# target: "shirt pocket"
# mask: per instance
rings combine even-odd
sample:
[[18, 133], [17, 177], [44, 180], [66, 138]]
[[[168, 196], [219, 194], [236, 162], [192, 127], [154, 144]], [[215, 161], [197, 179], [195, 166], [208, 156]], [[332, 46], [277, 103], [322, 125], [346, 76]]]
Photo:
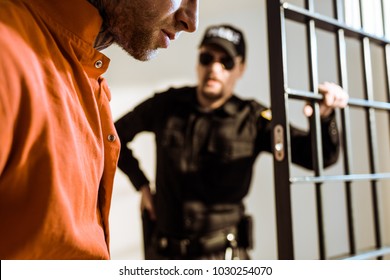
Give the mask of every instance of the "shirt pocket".
[[185, 143], [185, 139], [184, 135], [185, 129], [185, 122], [177, 117], [173, 117], [168, 120], [167, 124], [163, 130], [162, 135], [161, 141], [161, 145], [164, 151], [166, 151], [168, 155], [174, 159], [178, 159], [183, 151]]
[[214, 155], [222, 160], [222, 161], [227, 162], [250, 157], [253, 157], [254, 153], [254, 139], [249, 135], [242, 135], [238, 136], [231, 130], [228, 134], [226, 130], [216, 130], [211, 134], [210, 139], [208, 146], [208, 152]]

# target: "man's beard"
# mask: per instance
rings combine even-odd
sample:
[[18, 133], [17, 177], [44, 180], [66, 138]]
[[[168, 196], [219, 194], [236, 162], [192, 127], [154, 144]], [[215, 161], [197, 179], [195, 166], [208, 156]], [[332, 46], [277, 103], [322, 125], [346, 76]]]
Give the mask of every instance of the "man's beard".
[[215, 101], [219, 99], [223, 96], [222, 90], [218, 92], [213, 92], [202, 90], [201, 93], [203, 98], [204, 98], [210, 101]]
[[123, 50], [134, 58], [140, 61], [147, 61], [152, 59], [158, 55], [158, 49], [151, 49], [150, 44], [152, 38], [149, 33], [136, 31], [133, 36], [129, 39], [121, 36], [115, 36], [115, 33], [113, 36], [115, 43], [120, 46]]

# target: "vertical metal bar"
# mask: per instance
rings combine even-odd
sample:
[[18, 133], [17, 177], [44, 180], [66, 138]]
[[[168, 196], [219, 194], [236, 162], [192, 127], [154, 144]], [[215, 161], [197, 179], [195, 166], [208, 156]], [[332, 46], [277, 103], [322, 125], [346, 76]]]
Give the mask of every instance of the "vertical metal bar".
[[[385, 66], [386, 78], [387, 103], [388, 101], [390, 104], [390, 45], [386, 44], [384, 47]], [[387, 29], [386, 20], [388, 15], [386, 13], [385, 9], [384, 0], [381, 1], [382, 7], [383, 31], [384, 37], [386, 37], [390, 35], [389, 33], [388, 35], [389, 30]], [[390, 111], [388, 111], [389, 119], [389, 124], [390, 122]]]
[[[387, 96], [387, 102], [389, 102], [390, 104], [390, 46], [388, 43], [384, 48], [385, 56], [385, 60], [386, 78]], [[390, 110], [389, 113], [389, 124], [390, 122]]]
[[364, 29], [365, 23], [366, 22], [362, 22], [365, 20], [363, 13], [363, 5], [361, 0], [359, 0], [359, 6], [360, 18], [361, 28]]
[[[385, 66], [386, 82], [387, 100], [390, 104], [390, 45], [386, 44], [384, 47]], [[386, 21], [387, 17], [385, 9], [384, 1], [383, 0], [381, 1], [382, 13], [383, 32], [383, 36], [385, 37], [389, 36], [387, 28]], [[389, 121], [390, 124], [390, 111], [388, 111]]]
[[381, 10], [382, 22], [383, 37], [385, 37], [389, 34], [386, 33], [388, 32], [386, 24], [386, 16], [384, 0], [381, 0], [380, 3]]
[[[370, 170], [373, 175], [377, 172], [378, 160], [378, 155], [377, 146], [375, 110], [374, 108], [368, 108], [366, 111], [368, 130], [368, 137], [370, 156]], [[366, 36], [363, 40], [363, 52], [365, 84], [365, 93], [367, 100], [372, 101], [374, 100], [374, 94], [372, 74], [372, 67], [370, 47], [370, 40]], [[382, 243], [381, 238], [380, 228], [379, 209], [377, 187], [377, 180], [372, 180], [371, 182], [374, 223], [375, 241], [376, 248], [380, 248]]]
[[[390, 45], [388, 44], [387, 43], [384, 47], [385, 66], [386, 78], [386, 84], [387, 98], [387, 102], [389, 102], [390, 104]], [[389, 32], [386, 27], [386, 16], [385, 8], [383, 0], [381, 1], [382, 5], [382, 12], [383, 26], [383, 30], [384, 36], [389, 36], [388, 32]], [[390, 110], [389, 113], [389, 124], [390, 122]]]
[[[275, 129], [279, 127], [286, 132], [288, 131], [286, 122], [287, 116], [286, 112], [285, 89], [286, 81], [285, 60], [284, 55], [286, 51], [284, 36], [284, 10], [279, 1], [271, 0], [267, 0], [267, 13], [268, 33], [270, 78], [271, 100], [272, 110], [279, 113], [273, 115], [272, 126]], [[285, 144], [283, 148], [285, 150], [284, 157], [278, 159], [274, 156], [274, 172], [277, 229], [278, 259], [294, 259], [292, 220], [291, 201], [290, 178], [289, 161], [290, 163], [289, 153], [289, 145]], [[287, 143], [287, 133], [282, 133], [283, 143]], [[273, 141], [275, 141], [275, 137], [273, 134]]]
[[[383, 48], [384, 49], [385, 65], [386, 84], [387, 98], [387, 102], [389, 102], [390, 104], [390, 45], [386, 44]], [[382, 16], [383, 32], [383, 36], [385, 37], [389, 36], [387, 27], [386, 22], [387, 17], [385, 9], [384, 0], [381, 0]], [[390, 124], [390, 111], [388, 111], [389, 121]]]
[[[344, 150], [344, 172], [347, 176], [351, 174], [351, 164], [353, 161], [352, 154], [352, 148], [349, 106], [341, 110], [342, 129], [344, 133], [342, 135]], [[348, 72], [346, 50], [346, 43], [344, 29], [339, 29], [337, 33], [337, 51], [338, 59], [339, 79], [344, 90], [347, 92], [349, 87], [348, 82]], [[346, 202], [347, 214], [347, 223], [349, 242], [349, 254], [352, 255], [356, 254], [356, 246], [354, 230], [353, 203], [352, 205], [352, 189], [351, 182], [346, 182], [345, 185]], [[345, 21], [344, 18], [343, 0], [334, 0], [334, 6], [336, 10], [335, 12], [337, 20], [343, 23]]]
[[[320, 111], [318, 102], [312, 102], [313, 110], [313, 115], [310, 119], [311, 136], [313, 164], [315, 176], [321, 176], [323, 172], [322, 138], [321, 133]], [[308, 23], [307, 35], [308, 39], [310, 78], [310, 84], [311, 90], [318, 95], [318, 54], [315, 24], [314, 20], [310, 20]], [[321, 189], [322, 183], [316, 183], [315, 186], [316, 195], [317, 215], [318, 242], [320, 259], [325, 259], [326, 257], [325, 238], [323, 216], [322, 196]], [[314, 13], [314, 0], [306, 0], [306, 7], [310, 12]]]

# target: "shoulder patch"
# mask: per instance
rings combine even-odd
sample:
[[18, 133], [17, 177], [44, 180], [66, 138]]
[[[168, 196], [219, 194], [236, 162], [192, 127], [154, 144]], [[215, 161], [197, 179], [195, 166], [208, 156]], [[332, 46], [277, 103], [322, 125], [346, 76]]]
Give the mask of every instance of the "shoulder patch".
[[271, 109], [267, 109], [265, 110], [264, 110], [260, 113], [263, 118], [268, 120], [271, 121], [272, 119], [272, 113]]

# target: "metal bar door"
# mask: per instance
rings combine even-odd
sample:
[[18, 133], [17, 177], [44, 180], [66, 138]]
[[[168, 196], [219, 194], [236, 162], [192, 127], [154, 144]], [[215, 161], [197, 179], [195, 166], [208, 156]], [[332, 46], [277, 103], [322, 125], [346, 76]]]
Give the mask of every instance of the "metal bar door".
[[[380, 258], [390, 254], [390, 247], [383, 244], [381, 218], [382, 210], [378, 199], [380, 187], [390, 187], [390, 166], [385, 167], [385, 172], [379, 172], [378, 163], [382, 155], [378, 146], [378, 126], [376, 118], [377, 112], [386, 112], [390, 116], [390, 42], [386, 35], [380, 36], [365, 31], [363, 17], [361, 16], [362, 28], [351, 27], [345, 23], [344, 12], [345, 4], [343, 0], [333, 0], [334, 18], [315, 12], [315, 0], [306, 0], [303, 7], [285, 1], [273, 0], [267, 0], [268, 35], [270, 71], [271, 105], [273, 112], [273, 134], [275, 195], [277, 227], [278, 259], [295, 259], [291, 189], [292, 185], [301, 185], [305, 183], [313, 183], [315, 190], [315, 196], [318, 242], [318, 259], [328, 259], [334, 257], [327, 255], [327, 243], [323, 218], [322, 195], [324, 184], [340, 183], [344, 185], [348, 238], [348, 252], [341, 258], [352, 259], [361, 259]], [[357, 98], [351, 95], [348, 107], [340, 111], [342, 138], [342, 159], [344, 163], [344, 173], [334, 175], [325, 175], [322, 160], [322, 150], [319, 107], [322, 97], [317, 91], [318, 83], [318, 51], [316, 30], [332, 33], [336, 38], [337, 62], [338, 74], [340, 85], [348, 92], [349, 84], [354, 81], [348, 81], [347, 50], [346, 38], [352, 38], [358, 41], [361, 47], [361, 59], [363, 70], [364, 98]], [[291, 159], [289, 126], [290, 122], [288, 113], [289, 105], [289, 100], [304, 100], [313, 104], [314, 114], [310, 121], [314, 169], [314, 176], [295, 177], [291, 175]], [[286, 20], [292, 21], [305, 26], [307, 37], [307, 50], [310, 90], [291, 88], [288, 81], [286, 30]], [[374, 233], [375, 245], [369, 250], [362, 251], [357, 247], [353, 197], [354, 183], [360, 181], [370, 182], [371, 190], [370, 198], [372, 207], [373, 218], [372, 229]], [[351, 124], [355, 120], [351, 117], [350, 108], [364, 110], [366, 118], [367, 147], [363, 147], [369, 155], [369, 172], [363, 173], [354, 173], [352, 166], [354, 152], [352, 148]], [[377, 100], [374, 93], [372, 51], [372, 45], [380, 47], [383, 51], [387, 92], [387, 100]], [[385, 35], [385, 13], [382, 0], [382, 21]]]

